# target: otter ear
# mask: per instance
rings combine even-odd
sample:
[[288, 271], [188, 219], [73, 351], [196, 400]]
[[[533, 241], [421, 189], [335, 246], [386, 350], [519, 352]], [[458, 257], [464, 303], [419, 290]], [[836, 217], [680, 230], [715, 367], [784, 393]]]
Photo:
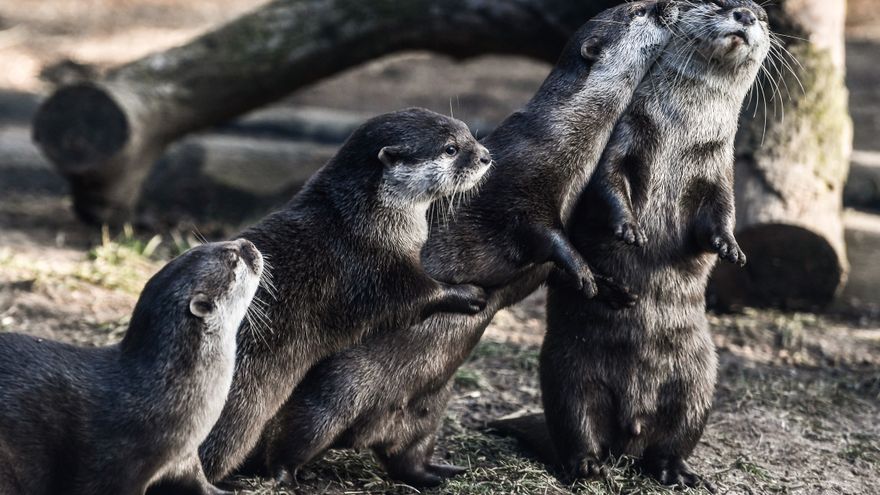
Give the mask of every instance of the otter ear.
[[409, 151], [407, 147], [402, 145], [396, 145], [394, 146], [386, 146], [381, 149], [378, 155], [379, 160], [388, 167], [395, 165], [404, 159], [408, 152]]
[[589, 61], [596, 61], [600, 57], [602, 48], [601, 40], [597, 37], [593, 36], [584, 41], [581, 47], [581, 54], [583, 58]]
[[205, 318], [213, 312], [214, 308], [213, 302], [204, 294], [198, 292], [190, 301], [189, 308], [191, 313], [198, 318]]

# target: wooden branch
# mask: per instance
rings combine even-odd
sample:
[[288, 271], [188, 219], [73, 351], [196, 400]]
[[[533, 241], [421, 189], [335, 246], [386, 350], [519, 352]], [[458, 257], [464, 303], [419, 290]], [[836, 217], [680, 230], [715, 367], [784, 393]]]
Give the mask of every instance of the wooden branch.
[[76, 209], [82, 219], [92, 222], [118, 222], [127, 219], [150, 167], [168, 144], [186, 133], [219, 123], [278, 99], [303, 86], [375, 58], [402, 50], [427, 49], [462, 58], [487, 53], [519, 54], [553, 61], [572, 32], [584, 21], [614, 1], [575, 2], [568, 0], [395, 0], [276, 0], [183, 46], [149, 56], [112, 70], [100, 80], [62, 87], [45, 102], [35, 118], [33, 136], [36, 143], [71, 183]]

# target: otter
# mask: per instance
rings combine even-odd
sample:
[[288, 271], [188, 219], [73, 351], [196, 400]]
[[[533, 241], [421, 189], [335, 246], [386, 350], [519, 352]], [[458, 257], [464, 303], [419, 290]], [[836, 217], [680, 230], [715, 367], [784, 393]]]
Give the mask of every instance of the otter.
[[199, 451], [208, 479], [220, 480], [241, 462], [257, 442], [265, 426], [307, 372], [319, 360], [357, 342], [365, 333], [412, 325], [434, 314], [446, 312], [473, 314], [485, 308], [486, 295], [482, 288], [468, 284], [449, 284], [436, 281], [422, 268], [419, 253], [428, 233], [427, 211], [431, 203], [439, 198], [466, 193], [476, 187], [492, 164], [491, 156], [462, 122], [427, 110], [414, 108], [373, 117], [353, 132], [338, 152], [286, 206], [239, 235], [255, 244], [273, 265], [274, 289], [261, 289], [256, 296], [264, 326], [244, 323], [239, 331], [235, 374], [229, 397], [219, 420]]
[[198, 467], [197, 449], [219, 416], [232, 380], [236, 343], [235, 335], [257, 289], [263, 270], [262, 256], [250, 242], [243, 240], [197, 246], [173, 260], [148, 281], [134, 309], [127, 332], [119, 344], [102, 348], [83, 348], [19, 334], [0, 334], [0, 494], [141, 495], [152, 481], [162, 478], [175, 479], [178, 485], [189, 487], [192, 493], [209, 494], [225, 493], [207, 483]]
[[546, 424], [566, 473], [580, 478], [596, 475], [608, 454], [637, 456], [644, 472], [664, 484], [711, 487], [685, 463], [701, 436], [713, 401], [718, 361], [706, 318], [705, 293], [710, 273], [718, 258], [743, 266], [747, 261], [734, 236], [734, 142], [741, 106], [768, 53], [771, 41], [765, 10], [751, 0], [720, 0], [709, 2], [682, 2], [673, 40], [638, 89], [627, 112], [619, 122], [597, 170], [586, 189], [573, 216], [570, 231], [577, 249], [596, 267], [613, 272], [641, 296], [633, 307], [613, 312], [561, 284], [550, 284], [547, 305], [547, 332], [540, 356], [540, 376]]
[[599, 293], [605, 303], [618, 307], [633, 303], [627, 291], [605, 275], [593, 273], [562, 232], [576, 198], [595, 167], [618, 117], [624, 112], [639, 82], [671, 37], [665, 23], [676, 19], [676, 9], [668, 2], [639, 1], [608, 10], [586, 24], [573, 37], [538, 92], [525, 108], [509, 117], [483, 141], [497, 161], [476, 197], [454, 210], [447, 220], [437, 219], [422, 254], [423, 263], [434, 277], [452, 283], [474, 283], [491, 289], [489, 306], [476, 316], [439, 315], [414, 328], [404, 328], [371, 336], [363, 343], [326, 359], [312, 370], [267, 430], [263, 447], [254, 453], [280, 481], [289, 482], [298, 468], [331, 447], [371, 448], [391, 477], [416, 486], [432, 486], [460, 472], [461, 468], [431, 462], [437, 428], [449, 399], [451, 377], [474, 348], [497, 310], [523, 299], [542, 284], [552, 268], [558, 268], [563, 279], [586, 298]]

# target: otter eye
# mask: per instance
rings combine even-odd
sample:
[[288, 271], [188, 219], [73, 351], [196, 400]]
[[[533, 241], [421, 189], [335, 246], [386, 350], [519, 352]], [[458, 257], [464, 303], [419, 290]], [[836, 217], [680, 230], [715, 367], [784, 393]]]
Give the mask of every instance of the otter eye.
[[633, 16], [636, 17], [643, 17], [647, 15], [647, 9], [644, 7], [637, 7], [633, 12]]
[[189, 309], [193, 315], [199, 318], [205, 318], [213, 312], [214, 308], [213, 302], [204, 294], [198, 293], [190, 301]]
[[450, 156], [454, 156], [458, 154], [459, 150], [459, 148], [455, 145], [449, 145], [445, 150], [446, 155]]

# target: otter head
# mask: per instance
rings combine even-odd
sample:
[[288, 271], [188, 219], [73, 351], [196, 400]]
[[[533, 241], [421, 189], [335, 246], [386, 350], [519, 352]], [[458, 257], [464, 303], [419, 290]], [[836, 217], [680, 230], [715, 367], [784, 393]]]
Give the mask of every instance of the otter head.
[[375, 156], [382, 167], [382, 183], [380, 189], [380, 199], [390, 204], [428, 204], [437, 199], [468, 191], [479, 183], [492, 164], [492, 159], [488, 150], [478, 142], [463, 122], [425, 109], [411, 108], [374, 119], [371, 134], [377, 149]]
[[676, 36], [669, 46], [669, 56], [664, 58], [664, 65], [671, 66], [679, 72], [695, 79], [717, 81], [728, 89], [747, 89], [752, 83], [769, 52], [771, 45], [771, 35], [766, 11], [752, 0], [689, 0], [680, 2], [681, 15], [674, 28]]
[[205, 244], [191, 249], [170, 262], [148, 281], [136, 305], [128, 331], [122, 343], [123, 349], [149, 355], [161, 348], [188, 347], [202, 343], [213, 345], [217, 338], [234, 344], [235, 334], [257, 290], [263, 270], [263, 257], [250, 241], [240, 239], [235, 241]]
[[677, 4], [669, 1], [634, 1], [605, 11], [589, 21], [576, 32], [563, 52], [557, 67], [565, 74], [574, 74], [580, 83], [580, 92], [591, 92], [600, 94], [605, 98], [616, 93], [623, 95], [631, 93], [669, 42], [672, 35], [669, 26], [677, 20], [678, 12]]

